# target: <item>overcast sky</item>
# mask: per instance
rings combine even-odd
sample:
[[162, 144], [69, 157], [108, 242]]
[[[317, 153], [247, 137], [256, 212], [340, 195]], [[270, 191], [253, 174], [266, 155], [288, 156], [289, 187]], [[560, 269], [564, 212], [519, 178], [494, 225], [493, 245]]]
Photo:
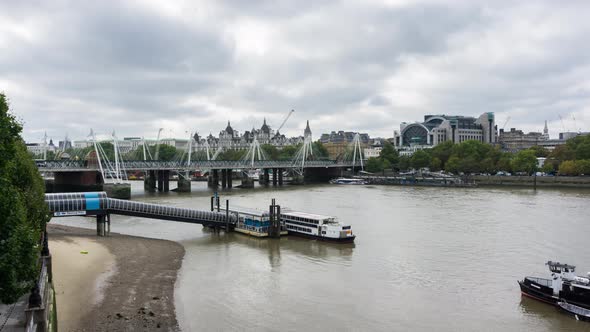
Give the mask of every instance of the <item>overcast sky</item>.
[[213, 0], [209, 1], [0, 1], [0, 89], [9, 97], [12, 111], [24, 122], [24, 136], [27, 141], [41, 141], [46, 130], [49, 137], [84, 139], [92, 128], [102, 135], [115, 130], [118, 136], [155, 137], [160, 126], [167, 137], [186, 137], [189, 131], [216, 135], [230, 121], [239, 132], [261, 126], [264, 117], [275, 130], [291, 109], [296, 109], [281, 132], [291, 135], [301, 135], [308, 119], [316, 139], [323, 131], [346, 130], [366, 132], [373, 136], [391, 137], [401, 122], [421, 120], [424, 114], [478, 115], [484, 112], [495, 112], [499, 128], [511, 116], [506, 126], [539, 131], [547, 119], [552, 137], [564, 129], [590, 131], [590, 1], [446, 1], [368, 1], [280, 1]]

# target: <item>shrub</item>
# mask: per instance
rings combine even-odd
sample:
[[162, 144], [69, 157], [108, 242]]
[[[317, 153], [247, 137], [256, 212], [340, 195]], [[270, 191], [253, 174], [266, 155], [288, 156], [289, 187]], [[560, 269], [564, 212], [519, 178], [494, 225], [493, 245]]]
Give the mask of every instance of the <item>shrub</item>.
[[0, 301], [10, 303], [14, 301], [29, 289], [38, 272], [38, 258], [40, 251], [39, 241], [41, 233], [49, 219], [46, 205], [44, 201], [44, 184], [20, 136], [21, 126], [9, 112], [8, 104], [5, 95], [0, 93]]

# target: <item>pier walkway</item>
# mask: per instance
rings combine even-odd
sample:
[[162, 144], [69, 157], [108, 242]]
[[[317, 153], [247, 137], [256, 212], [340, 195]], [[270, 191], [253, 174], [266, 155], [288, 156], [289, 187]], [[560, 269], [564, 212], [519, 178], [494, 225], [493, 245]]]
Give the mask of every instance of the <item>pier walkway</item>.
[[94, 215], [97, 216], [97, 223], [108, 223], [110, 226], [110, 215], [115, 214], [190, 223], [200, 224], [211, 227], [232, 228], [237, 222], [235, 215], [224, 213], [168, 206], [159, 204], [155, 204], [108, 198], [106, 192], [88, 192], [86, 193], [65, 193], [45, 194], [45, 201], [54, 217], [58, 217]]

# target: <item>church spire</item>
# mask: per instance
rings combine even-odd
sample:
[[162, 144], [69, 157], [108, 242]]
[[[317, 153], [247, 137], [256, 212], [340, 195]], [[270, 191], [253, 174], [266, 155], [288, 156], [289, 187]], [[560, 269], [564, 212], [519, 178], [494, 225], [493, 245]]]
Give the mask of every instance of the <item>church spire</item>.
[[311, 130], [309, 124], [309, 120], [307, 120], [307, 124], [304, 132], [304, 137], [307, 137], [312, 135]]
[[545, 120], [545, 124], [543, 133], [546, 135], [548, 134], [548, 129], [547, 120]]

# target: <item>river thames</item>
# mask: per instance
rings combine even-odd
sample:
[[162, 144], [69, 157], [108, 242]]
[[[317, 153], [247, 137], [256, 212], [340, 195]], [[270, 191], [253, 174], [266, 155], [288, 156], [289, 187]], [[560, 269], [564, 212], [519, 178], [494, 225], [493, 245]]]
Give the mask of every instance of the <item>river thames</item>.
[[[332, 244], [294, 237], [275, 239], [255, 239], [236, 233], [214, 234], [196, 225], [123, 216], [112, 216], [112, 232], [180, 241], [185, 247], [186, 253], [177, 283], [175, 298], [178, 319], [183, 330], [253, 330], [262, 331], [281, 330], [430, 331], [590, 331], [590, 324], [578, 321], [560, 312], [554, 307], [521, 297], [517, 281], [527, 275], [547, 276], [545, 261], [552, 260], [577, 265], [580, 275], [590, 270], [588, 206], [590, 191], [569, 189], [463, 188], [443, 188], [380, 186], [307, 185], [220, 191], [221, 199], [230, 199], [230, 206], [266, 209], [274, 197], [281, 206], [312, 213], [333, 215], [350, 224], [357, 237], [354, 244]], [[211, 191], [201, 182], [192, 182], [193, 193], [143, 193], [143, 182], [133, 182], [131, 199], [191, 208], [209, 209]], [[95, 227], [94, 219], [73, 217], [52, 220], [56, 223], [82, 227]]]

